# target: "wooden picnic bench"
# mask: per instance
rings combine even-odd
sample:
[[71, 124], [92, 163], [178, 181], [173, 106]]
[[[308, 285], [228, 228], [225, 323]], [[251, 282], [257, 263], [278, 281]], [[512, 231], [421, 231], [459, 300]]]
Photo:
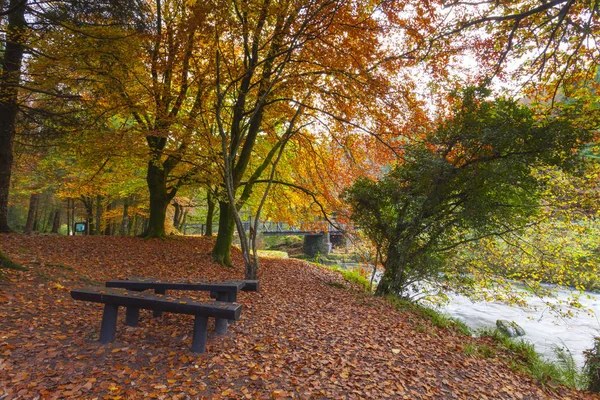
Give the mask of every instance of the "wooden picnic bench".
[[88, 287], [71, 291], [71, 296], [76, 300], [95, 302], [105, 304], [102, 320], [99, 342], [104, 343], [113, 342], [115, 337], [118, 312], [118, 306], [124, 306], [132, 310], [146, 309], [183, 314], [194, 315], [195, 317], [191, 351], [197, 353], [204, 353], [206, 345], [208, 318], [227, 320], [236, 320], [240, 318], [242, 306], [236, 303], [216, 301], [209, 301], [201, 302], [183, 297], [174, 297], [133, 291], [117, 288], [93, 287]]
[[[218, 301], [229, 302], [233, 302], [237, 301], [237, 294], [239, 290], [248, 291], [258, 291], [259, 285], [258, 280], [192, 280], [186, 279], [171, 281], [165, 281], [154, 278], [142, 278], [132, 278], [121, 280], [112, 280], [105, 283], [107, 287], [127, 289], [133, 291], [137, 291], [154, 290], [155, 293], [165, 295], [167, 290], [209, 291], [211, 297]], [[139, 310], [134, 307], [127, 307], [126, 322], [128, 326], [135, 326], [139, 317]], [[227, 333], [228, 319], [218, 318], [215, 321], [215, 332], [219, 335], [223, 335]], [[159, 310], [154, 310], [154, 316], [159, 317], [163, 312]]]

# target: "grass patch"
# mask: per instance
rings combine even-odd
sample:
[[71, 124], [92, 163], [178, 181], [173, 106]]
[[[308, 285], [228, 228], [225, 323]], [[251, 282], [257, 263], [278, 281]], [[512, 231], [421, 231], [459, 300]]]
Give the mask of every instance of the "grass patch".
[[492, 347], [488, 345], [484, 344], [472, 343], [467, 343], [463, 348], [463, 352], [467, 355], [484, 358], [494, 358], [496, 355], [496, 350]]
[[509, 337], [496, 329], [483, 329], [478, 332], [480, 336], [490, 337], [497, 344], [508, 352], [512, 359], [512, 363], [511, 367], [516, 370], [528, 373], [532, 376], [543, 386], [560, 384], [579, 389], [585, 389], [586, 383], [582, 373], [576, 365], [572, 355], [568, 350], [558, 347], [555, 348], [555, 353], [557, 357], [556, 361], [548, 360], [535, 351], [534, 345], [522, 339], [516, 339]]
[[331, 287], [342, 289], [345, 289], [345, 285], [341, 283], [336, 281], [331, 281], [333, 282], [327, 282], [327, 285]]
[[419, 304], [390, 295], [386, 297], [387, 299], [397, 310], [405, 312], [411, 312], [421, 316], [426, 319], [430, 320], [432, 324], [438, 327], [451, 329], [465, 335], [471, 335], [472, 333], [468, 326], [463, 322], [445, 315], [433, 309], [419, 305]]
[[337, 266], [331, 266], [327, 268], [333, 271], [338, 272], [342, 275], [343, 279], [351, 283], [357, 284], [366, 292], [370, 292], [370, 282], [364, 277], [357, 272], [349, 270], [345, 270]]
[[38, 275], [42, 278], [47, 281], [56, 281], [56, 279], [52, 276], [48, 274], [43, 271], [39, 270], [37, 270]]
[[93, 286], [103, 286], [103, 284], [101, 282], [93, 280], [89, 278], [85, 277], [79, 277], [79, 280], [85, 283], [86, 284]]
[[288, 253], [284, 251], [272, 250], [257, 250], [258, 255], [262, 257], [281, 258], [285, 259], [289, 258]]
[[0, 268], [15, 270], [22, 271], [26, 271], [29, 269], [28, 268], [22, 265], [16, 263], [11, 260], [7, 257], [1, 252], [0, 253]]
[[57, 268], [70, 271], [74, 271], [75, 270], [74, 267], [70, 266], [60, 263], [47, 263], [46, 266], [51, 267]]

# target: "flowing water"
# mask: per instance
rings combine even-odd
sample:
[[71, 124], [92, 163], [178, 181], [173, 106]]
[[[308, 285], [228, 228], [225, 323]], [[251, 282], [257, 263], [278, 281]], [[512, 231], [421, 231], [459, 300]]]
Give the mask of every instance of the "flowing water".
[[[452, 295], [449, 303], [441, 307], [440, 311], [462, 321], [474, 330], [484, 327], [495, 327], [496, 320], [503, 319], [516, 322], [525, 330], [526, 335], [522, 337], [535, 345], [536, 351], [551, 359], [555, 358], [554, 350], [555, 346], [562, 346], [568, 348], [578, 365], [583, 367], [584, 361], [583, 352], [593, 346], [593, 336], [600, 336], [600, 294], [587, 293], [578, 299], [584, 309], [580, 310], [558, 303], [561, 302], [568, 304], [573, 294], [567, 290], [556, 290], [556, 298], [542, 300], [536, 297], [528, 298], [529, 308], [525, 309], [520, 307], [497, 302], [473, 302], [464, 296]], [[576, 314], [570, 318], [559, 317], [556, 313], [551, 311], [546, 302], [557, 305], [564, 312], [571, 310]], [[583, 311], [590, 309], [593, 313]]]

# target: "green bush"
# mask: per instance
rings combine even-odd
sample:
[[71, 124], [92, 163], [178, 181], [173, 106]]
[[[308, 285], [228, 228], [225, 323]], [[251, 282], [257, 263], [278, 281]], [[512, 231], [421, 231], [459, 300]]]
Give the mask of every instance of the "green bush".
[[600, 337], [596, 337], [595, 339], [593, 348], [586, 351], [585, 354], [586, 361], [583, 374], [586, 388], [592, 392], [600, 393]]

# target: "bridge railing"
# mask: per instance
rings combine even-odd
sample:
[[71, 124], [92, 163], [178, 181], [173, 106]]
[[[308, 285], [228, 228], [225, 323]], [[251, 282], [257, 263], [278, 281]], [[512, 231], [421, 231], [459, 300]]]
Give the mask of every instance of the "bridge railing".
[[[333, 233], [339, 232], [340, 231], [327, 221], [307, 222], [301, 222], [295, 226], [284, 222], [264, 221], [259, 223], [258, 230], [259, 232], [277, 234], [281, 234], [285, 233], [302, 235], [322, 233], [326, 232]], [[202, 223], [199, 224], [187, 223], [183, 225], [183, 234], [199, 234], [204, 235], [206, 232], [207, 225]], [[245, 231], [249, 233], [251, 225], [251, 221], [242, 222]], [[218, 233], [219, 228], [218, 224], [212, 224], [212, 233]]]

